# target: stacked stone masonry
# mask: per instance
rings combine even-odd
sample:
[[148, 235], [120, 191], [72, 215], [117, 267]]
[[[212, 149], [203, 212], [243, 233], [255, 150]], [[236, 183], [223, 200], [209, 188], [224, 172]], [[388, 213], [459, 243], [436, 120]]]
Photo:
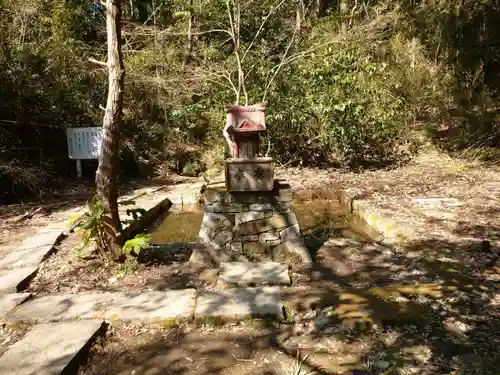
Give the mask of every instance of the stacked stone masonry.
[[293, 211], [292, 192], [289, 185], [275, 181], [274, 190], [267, 192], [229, 192], [221, 185], [208, 186], [204, 193], [205, 211], [199, 234], [198, 242], [190, 261], [201, 263], [219, 263], [225, 261], [241, 260], [245, 257], [250, 259], [252, 254], [269, 255], [277, 260], [288, 254], [294, 254], [299, 262], [309, 265], [312, 261], [301, 237], [300, 230], [296, 215]]

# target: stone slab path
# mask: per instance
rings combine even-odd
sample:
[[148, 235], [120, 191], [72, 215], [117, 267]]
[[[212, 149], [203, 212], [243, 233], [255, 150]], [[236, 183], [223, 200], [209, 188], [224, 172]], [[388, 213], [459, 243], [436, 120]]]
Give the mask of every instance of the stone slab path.
[[36, 274], [38, 267], [24, 267], [16, 269], [5, 271], [0, 271], [0, 293], [14, 293], [18, 292], [25, 287], [31, 278]]
[[0, 359], [0, 375], [51, 375], [58, 374], [71, 367], [78, 354], [100, 329], [103, 324], [99, 321], [84, 321], [43, 324], [33, 327], [23, 338], [8, 349]]
[[157, 291], [137, 293], [96, 293], [53, 295], [35, 298], [17, 307], [4, 318], [10, 322], [36, 323], [80, 319], [113, 319], [128, 320], [132, 319], [145, 320], [180, 318], [189, 319], [193, 316], [196, 294], [195, 289], [187, 289], [183, 290]]
[[280, 285], [290, 285], [291, 283], [287, 265], [275, 262], [258, 262], [254, 263], [248, 262], [225, 262], [220, 264], [219, 276], [217, 286], [219, 287], [242, 286]]
[[262, 288], [241, 288], [229, 289], [222, 291], [200, 293], [197, 299], [195, 314], [195, 318], [217, 317], [226, 319], [239, 318], [251, 316], [272, 316], [279, 317], [282, 315], [281, 294], [279, 287], [264, 287]]
[[10, 294], [0, 295], [0, 320], [11, 310], [23, 302], [28, 298], [30, 297], [30, 293], [16, 293], [14, 294]]
[[229, 318], [259, 315], [266, 315], [281, 316], [281, 293], [279, 287], [264, 287], [262, 288], [246, 288], [230, 289], [218, 292], [198, 292], [192, 289], [144, 292], [138, 293], [96, 293], [53, 295], [34, 298], [16, 307], [5, 315], [5, 320], [10, 323], [41, 323], [57, 321], [66, 321], [78, 319], [138, 320], [149, 321], [172, 319], [190, 320], [194, 318], [202, 318], [214, 316]]

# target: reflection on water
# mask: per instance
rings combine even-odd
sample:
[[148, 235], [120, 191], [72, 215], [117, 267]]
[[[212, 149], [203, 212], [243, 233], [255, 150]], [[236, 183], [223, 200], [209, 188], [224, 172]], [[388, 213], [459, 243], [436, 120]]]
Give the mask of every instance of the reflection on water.
[[[353, 225], [354, 222], [349, 214], [341, 207], [337, 201], [322, 199], [308, 201], [298, 201], [294, 202], [294, 210], [297, 216], [303, 236], [307, 239], [324, 239], [330, 237], [336, 237], [343, 236], [358, 239], [368, 239], [368, 236], [363, 229]], [[154, 230], [152, 242], [159, 245], [163, 244], [183, 242], [195, 242], [197, 238], [203, 216], [203, 207], [184, 206], [182, 210], [180, 209], [169, 213], [161, 224]]]

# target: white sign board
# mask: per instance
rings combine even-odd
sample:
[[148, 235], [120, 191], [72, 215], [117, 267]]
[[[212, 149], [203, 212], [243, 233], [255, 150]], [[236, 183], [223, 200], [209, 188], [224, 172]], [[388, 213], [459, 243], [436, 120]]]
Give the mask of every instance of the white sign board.
[[86, 128], [68, 128], [67, 131], [68, 154], [70, 159], [75, 159], [79, 160], [84, 159], [99, 159], [102, 139], [102, 127], [88, 127]]

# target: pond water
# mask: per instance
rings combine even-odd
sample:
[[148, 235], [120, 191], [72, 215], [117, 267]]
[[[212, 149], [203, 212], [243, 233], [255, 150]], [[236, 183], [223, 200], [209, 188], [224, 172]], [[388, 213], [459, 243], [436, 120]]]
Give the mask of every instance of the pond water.
[[[341, 236], [356, 239], [369, 240], [370, 234], [366, 229], [355, 224], [354, 218], [343, 209], [337, 200], [318, 199], [306, 201], [298, 199], [294, 201], [294, 210], [298, 219], [302, 234], [308, 247], [313, 247], [317, 241], [321, 245], [328, 237], [337, 237]], [[181, 209], [177, 209], [169, 212], [162, 222], [155, 228], [152, 234], [152, 244], [161, 245], [172, 243], [185, 243], [196, 242], [202, 219], [203, 219], [203, 206], [186, 206]]]

